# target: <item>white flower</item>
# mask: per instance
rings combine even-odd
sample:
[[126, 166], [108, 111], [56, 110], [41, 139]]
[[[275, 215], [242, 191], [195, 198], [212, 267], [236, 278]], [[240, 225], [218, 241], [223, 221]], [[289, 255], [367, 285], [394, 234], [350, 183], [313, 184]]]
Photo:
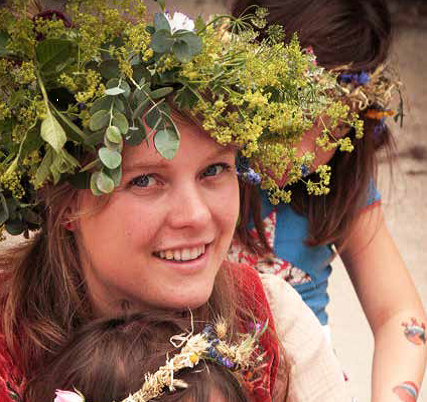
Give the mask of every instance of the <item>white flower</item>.
[[179, 12], [175, 12], [172, 18], [169, 13], [165, 13], [165, 16], [169, 23], [171, 28], [172, 32], [173, 33], [178, 30], [182, 29], [190, 31], [194, 31], [195, 30], [195, 26], [194, 21], [184, 14]]
[[68, 391], [56, 390], [56, 397], [54, 401], [55, 402], [85, 402], [83, 395], [79, 393]]

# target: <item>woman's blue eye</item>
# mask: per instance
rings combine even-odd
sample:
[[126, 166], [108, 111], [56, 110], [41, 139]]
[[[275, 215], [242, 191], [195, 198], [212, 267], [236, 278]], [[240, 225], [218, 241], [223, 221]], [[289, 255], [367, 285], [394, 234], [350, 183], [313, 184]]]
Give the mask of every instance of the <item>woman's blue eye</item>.
[[148, 187], [156, 183], [155, 178], [149, 175], [142, 175], [132, 179], [131, 184], [132, 185], [139, 187]]
[[227, 167], [222, 164], [215, 164], [217, 165], [212, 165], [206, 168], [202, 175], [205, 177], [211, 176], [215, 176], [220, 174], [225, 168]]

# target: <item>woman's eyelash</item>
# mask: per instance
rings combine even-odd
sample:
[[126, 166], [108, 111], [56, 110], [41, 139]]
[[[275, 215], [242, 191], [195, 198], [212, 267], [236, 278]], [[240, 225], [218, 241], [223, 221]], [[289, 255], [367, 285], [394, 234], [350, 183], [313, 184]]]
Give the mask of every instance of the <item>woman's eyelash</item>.
[[131, 180], [129, 184], [132, 186], [143, 187], [141, 188], [149, 187], [150, 184], [154, 184], [155, 180], [156, 180], [153, 176], [153, 175], [148, 174], [146, 175], [141, 175], [136, 177]]
[[229, 164], [225, 163], [217, 163], [219, 164], [214, 164], [209, 166], [203, 171], [202, 176], [205, 177], [209, 177], [216, 176], [223, 172], [224, 171], [228, 171], [232, 168]]

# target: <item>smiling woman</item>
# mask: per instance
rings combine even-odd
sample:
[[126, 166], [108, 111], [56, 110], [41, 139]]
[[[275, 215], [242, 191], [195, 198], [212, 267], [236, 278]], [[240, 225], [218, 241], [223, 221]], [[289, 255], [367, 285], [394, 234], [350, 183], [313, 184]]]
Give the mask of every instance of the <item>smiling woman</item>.
[[[207, 302], [213, 288], [215, 278], [228, 250], [237, 220], [239, 203], [237, 178], [235, 166], [236, 151], [232, 148], [219, 145], [195, 125], [178, 123], [181, 139], [180, 146], [175, 157], [169, 161], [160, 156], [151, 140], [147, 145], [125, 148], [123, 155], [123, 173], [121, 185], [110, 197], [107, 205], [95, 213], [84, 214], [72, 224], [83, 259], [82, 269], [94, 303], [104, 312], [109, 312], [111, 301], [128, 300], [140, 308], [151, 306], [167, 308], [196, 308]], [[94, 211], [99, 200], [87, 189], [77, 198], [76, 211]]]
[[[0, 255], [0, 400], [33, 402], [54, 398], [55, 384], [45, 384], [47, 378], [53, 378], [54, 362], [64, 361], [66, 345], [94, 321], [165, 310], [195, 326], [189, 334], [176, 334], [169, 339], [180, 353], [139, 384], [134, 401], [147, 402], [162, 394], [180, 396], [175, 384], [186, 385], [180, 378], [180, 370], [200, 370], [199, 361], [207, 360], [234, 372], [238, 386], [256, 402], [286, 401], [301, 402], [346, 400], [344, 384], [337, 361], [318, 327], [315, 317], [287, 284], [268, 275], [260, 276], [250, 267], [224, 263], [239, 217], [239, 177], [257, 176], [275, 201], [289, 197], [273, 180], [287, 165], [280, 162], [284, 153], [299, 167], [311, 156], [292, 157], [292, 148], [302, 133], [322, 111], [329, 110], [336, 122], [353, 120], [344, 106], [330, 100], [332, 78], [316, 66], [311, 55], [301, 50], [296, 40], [284, 48], [279, 40], [281, 32], [273, 31], [270, 39], [259, 45], [247, 21], [223, 16], [207, 25], [169, 16], [161, 9], [152, 23], [147, 19], [143, 2], [127, 0], [106, 6], [104, 0], [70, 0], [69, 5], [70, 22], [59, 12], [51, 9], [30, 17], [28, 12], [34, 5], [21, 0], [10, 0], [10, 10], [0, 10], [0, 224], [12, 235], [37, 231], [31, 239]], [[93, 360], [90, 352], [83, 355], [102, 372], [108, 352]], [[131, 356], [132, 338], [118, 360], [123, 366]], [[261, 26], [266, 12], [259, 10], [249, 18]], [[220, 318], [224, 324], [214, 328], [209, 323]], [[112, 393], [109, 400], [120, 400], [124, 395]], [[141, 377], [147, 362], [140, 358]], [[91, 395], [90, 385], [78, 391]], [[195, 335], [195, 329], [206, 324], [205, 330]], [[290, 177], [296, 181], [301, 174], [296, 171]], [[72, 356], [83, 359], [79, 349]]]

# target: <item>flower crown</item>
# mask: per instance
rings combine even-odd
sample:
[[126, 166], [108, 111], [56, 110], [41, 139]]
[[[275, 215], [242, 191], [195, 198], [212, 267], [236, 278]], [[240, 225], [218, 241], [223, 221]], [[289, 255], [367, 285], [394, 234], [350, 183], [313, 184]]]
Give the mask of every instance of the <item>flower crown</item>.
[[[218, 319], [215, 325], [207, 325], [201, 333], [196, 334], [190, 333], [173, 336], [170, 341], [175, 347], [180, 348], [180, 352], [176, 354], [171, 358], [167, 358], [165, 365], [160, 367], [154, 374], [148, 373], [144, 375], [144, 382], [141, 389], [125, 398], [122, 402], [147, 402], [162, 395], [166, 388], [171, 392], [188, 387], [187, 382], [175, 377], [181, 370], [194, 367], [204, 361], [211, 361], [223, 366], [228, 370], [235, 372], [243, 371], [259, 363], [255, 352], [260, 338], [268, 327], [268, 320], [263, 327], [257, 323], [253, 334], [240, 334], [239, 342], [231, 345], [225, 341], [228, 327], [224, 319]], [[55, 402], [84, 402], [86, 398], [78, 391], [74, 392], [57, 390]]]
[[[270, 26], [268, 38], [258, 42], [251, 24], [264, 26], [266, 11], [261, 8], [241, 18], [220, 15], [206, 24], [199, 18], [194, 22], [181, 14], [172, 17], [165, 12], [164, 3], [160, 1], [161, 10], [151, 22], [146, 15], [144, 2], [135, 0], [110, 1], [107, 6], [104, 0], [69, 0], [67, 8], [68, 20], [61, 12], [34, 10], [34, 0], [10, 0], [7, 8], [0, 8], [0, 224], [11, 234], [25, 234], [43, 225], [43, 207], [36, 191], [49, 183], [55, 185], [68, 181], [78, 188], [90, 188], [95, 195], [109, 194], [119, 185], [121, 178], [122, 149], [124, 145], [135, 146], [152, 139], [158, 152], [166, 159], [172, 159], [179, 148], [180, 136], [172, 116], [171, 104], [190, 113], [200, 120], [205, 130], [219, 143], [238, 145], [242, 157], [250, 159], [251, 168], [260, 178], [262, 187], [269, 190], [271, 202], [290, 201], [290, 193], [275, 184], [289, 166], [288, 183], [295, 182], [302, 177], [301, 168], [315, 158], [311, 153], [297, 158], [295, 146], [302, 134], [321, 116], [329, 116], [324, 136], [339, 124], [354, 125], [360, 137], [364, 129], [345, 103], [336, 100], [336, 76], [315, 65], [311, 54], [301, 49], [296, 38], [287, 45], [283, 45], [283, 33], [279, 27]], [[317, 193], [327, 192], [328, 171], [319, 167], [320, 182], [308, 182], [308, 190]], [[349, 138], [336, 140], [336, 146], [349, 150]]]

